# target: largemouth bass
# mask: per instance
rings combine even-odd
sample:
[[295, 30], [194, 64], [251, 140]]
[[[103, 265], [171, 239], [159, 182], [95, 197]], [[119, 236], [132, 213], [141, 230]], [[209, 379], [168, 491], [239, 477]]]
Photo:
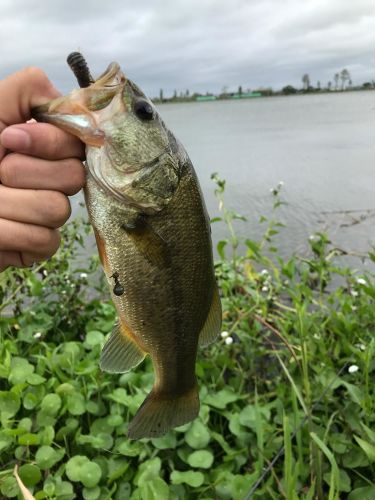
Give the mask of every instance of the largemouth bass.
[[214, 340], [221, 328], [221, 306], [214, 273], [209, 220], [195, 171], [183, 147], [165, 125], [153, 104], [137, 86], [124, 75], [117, 63], [111, 63], [106, 71], [95, 82], [81, 58], [82, 65], [75, 72], [81, 87], [34, 110], [33, 116], [38, 120], [51, 123], [79, 137], [86, 145], [87, 182], [84, 191], [88, 212], [95, 234], [101, 261], [118, 314], [118, 321], [101, 354], [100, 365], [103, 370], [114, 373], [126, 372], [140, 363], [147, 354], [151, 357], [155, 374], [154, 386], [129, 425], [128, 436], [133, 439], [161, 436], [172, 428], [189, 422], [199, 414], [199, 400], [195, 369], [198, 345], [205, 345]]

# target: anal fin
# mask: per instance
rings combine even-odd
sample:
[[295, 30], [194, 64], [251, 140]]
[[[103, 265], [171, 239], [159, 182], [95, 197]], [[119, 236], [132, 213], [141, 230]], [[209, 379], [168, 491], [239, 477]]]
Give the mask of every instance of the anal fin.
[[146, 353], [140, 349], [137, 345], [126, 333], [126, 329], [119, 323], [117, 323], [114, 328], [108, 340], [102, 350], [100, 360], [100, 368], [104, 371], [112, 373], [123, 373], [138, 365], [145, 357]]
[[214, 341], [219, 334], [221, 330], [222, 318], [222, 312], [220, 299], [219, 295], [219, 291], [217, 285], [215, 284], [211, 306], [207, 317], [204, 325], [199, 335], [199, 345], [204, 346], [209, 344]]

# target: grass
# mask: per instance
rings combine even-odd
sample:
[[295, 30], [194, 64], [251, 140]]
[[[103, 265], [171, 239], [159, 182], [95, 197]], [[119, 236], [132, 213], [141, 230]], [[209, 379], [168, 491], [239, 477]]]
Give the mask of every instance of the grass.
[[[331, 244], [327, 235], [319, 233], [309, 240], [310, 255], [281, 258], [274, 243], [275, 235], [284, 229], [277, 219], [277, 209], [283, 203], [279, 186], [272, 192], [273, 219], [262, 218], [263, 236], [259, 241], [238, 238], [234, 227], [244, 218], [230, 210], [224, 204], [225, 182], [214, 175], [221, 216], [212, 223], [226, 224], [229, 238], [218, 243], [219, 259], [215, 265], [223, 302], [223, 335], [214, 344], [200, 351], [197, 369], [200, 387], [201, 410], [199, 418], [161, 438], [131, 442], [126, 437], [127, 424], [152, 384], [152, 369], [147, 361], [134, 371], [121, 375], [106, 375], [97, 368], [100, 349], [115, 320], [115, 312], [101, 279], [96, 278], [97, 257], [83, 267], [77, 259], [77, 246], [83, 245], [87, 225], [76, 220], [64, 230], [64, 245], [55, 258], [31, 270], [8, 271], [0, 275], [0, 343], [0, 492], [6, 498], [18, 497], [19, 489], [12, 471], [18, 463], [20, 477], [37, 499], [195, 499], [335, 499], [364, 500], [375, 498], [375, 391], [373, 382], [375, 369], [375, 284], [373, 275], [343, 266], [338, 252]], [[367, 259], [375, 260], [373, 251], [369, 251]]]

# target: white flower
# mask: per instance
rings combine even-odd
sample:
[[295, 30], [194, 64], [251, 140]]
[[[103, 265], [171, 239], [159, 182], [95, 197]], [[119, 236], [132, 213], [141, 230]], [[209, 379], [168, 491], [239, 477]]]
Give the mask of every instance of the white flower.
[[361, 285], [365, 285], [367, 284], [366, 280], [362, 278], [358, 278], [357, 281], [357, 283]]
[[351, 290], [350, 293], [353, 297], [357, 297], [359, 294], [357, 291], [353, 290]]
[[269, 290], [270, 289], [266, 286], [263, 286], [261, 290], [263, 292], [268, 292]]
[[48, 274], [48, 272], [45, 268], [42, 272], [43, 276], [45, 276], [45, 278]]
[[260, 273], [260, 275], [265, 276], [267, 276], [269, 273], [267, 269], [263, 269]]
[[356, 373], [359, 369], [360, 368], [356, 365], [351, 365], [350, 367], [349, 365], [348, 372], [351, 373]]
[[233, 338], [229, 336], [229, 337], [226, 338], [225, 341], [226, 344], [229, 345], [233, 343]]
[[36, 339], [39, 339], [42, 335], [42, 333], [41, 332], [37, 332], [32, 336]]
[[315, 239], [315, 235], [310, 235], [309, 238], [310, 241], [314, 241]]
[[355, 346], [356, 348], [362, 350], [360, 351], [365, 351], [366, 347], [363, 343], [359, 343], [355, 344]]
[[221, 336], [223, 339], [229, 337], [229, 332], [227, 331], [222, 331], [221, 334]]
[[80, 278], [82, 279], [86, 279], [88, 275], [86, 274], [88, 273], [84, 273], [84, 272], [80, 274]]

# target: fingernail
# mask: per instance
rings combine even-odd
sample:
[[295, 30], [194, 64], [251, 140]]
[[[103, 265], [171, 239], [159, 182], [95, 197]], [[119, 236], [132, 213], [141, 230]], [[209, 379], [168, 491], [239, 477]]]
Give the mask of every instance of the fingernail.
[[31, 143], [31, 138], [29, 134], [23, 129], [15, 127], [14, 125], [3, 130], [0, 137], [0, 142], [5, 148], [10, 149], [16, 151], [21, 151], [26, 150], [30, 147]]

